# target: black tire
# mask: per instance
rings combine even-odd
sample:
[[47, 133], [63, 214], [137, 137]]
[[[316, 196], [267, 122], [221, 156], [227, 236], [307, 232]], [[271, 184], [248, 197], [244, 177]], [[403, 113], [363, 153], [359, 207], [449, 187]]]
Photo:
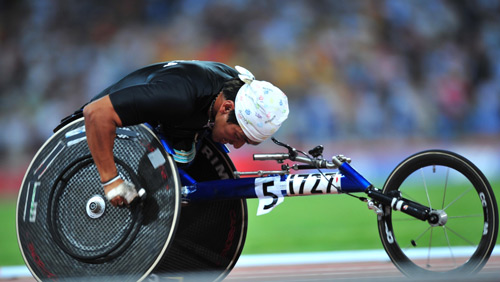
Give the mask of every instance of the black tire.
[[410, 277], [453, 275], [460, 276], [479, 272], [486, 263], [495, 245], [498, 231], [498, 210], [494, 194], [488, 181], [479, 169], [463, 156], [443, 150], [429, 150], [412, 155], [398, 165], [389, 176], [383, 188], [383, 193], [387, 194], [393, 191], [401, 191], [402, 197], [429, 207], [433, 210], [443, 210], [446, 214], [448, 221], [441, 226], [432, 226], [430, 223], [418, 220], [401, 212], [392, 210], [389, 206], [383, 206], [384, 215], [379, 217], [378, 226], [379, 232], [384, 248], [392, 261], [401, 272]]

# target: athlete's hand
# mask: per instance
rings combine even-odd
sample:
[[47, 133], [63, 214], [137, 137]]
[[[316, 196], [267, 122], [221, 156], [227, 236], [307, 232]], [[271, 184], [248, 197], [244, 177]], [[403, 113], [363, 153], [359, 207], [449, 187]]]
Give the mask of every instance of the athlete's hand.
[[137, 197], [139, 197], [134, 185], [130, 182], [120, 179], [110, 184], [105, 186], [104, 189], [106, 197], [114, 207], [128, 205]]

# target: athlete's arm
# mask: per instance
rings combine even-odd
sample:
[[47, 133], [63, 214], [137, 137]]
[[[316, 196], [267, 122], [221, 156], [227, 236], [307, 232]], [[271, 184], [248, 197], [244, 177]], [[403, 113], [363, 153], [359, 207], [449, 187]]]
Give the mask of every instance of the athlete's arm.
[[[108, 181], [118, 175], [116, 166], [114, 160], [113, 151], [114, 141], [116, 133], [116, 128], [122, 125], [121, 119], [115, 111], [108, 95], [104, 97], [89, 104], [84, 108], [83, 112], [85, 120], [85, 124], [87, 140], [90, 151], [98, 170], [102, 183]], [[124, 181], [120, 179], [103, 188], [106, 193]], [[111, 202], [114, 206], [123, 204], [123, 198], [119, 197], [114, 197]]]

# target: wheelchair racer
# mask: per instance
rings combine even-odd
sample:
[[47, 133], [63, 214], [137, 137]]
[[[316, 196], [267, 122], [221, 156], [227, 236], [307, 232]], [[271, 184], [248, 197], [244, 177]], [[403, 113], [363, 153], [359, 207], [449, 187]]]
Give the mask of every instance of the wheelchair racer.
[[286, 119], [289, 113], [287, 97], [280, 89], [268, 82], [256, 80], [248, 70], [238, 66], [234, 69], [222, 63], [203, 61], [172, 61], [152, 65], [136, 70], [108, 88], [92, 99], [83, 109], [88, 146], [98, 170], [106, 197], [113, 206], [129, 205], [138, 195], [133, 184], [120, 178], [114, 161], [113, 150], [116, 128], [144, 123], [146, 122], [158, 128], [171, 144], [175, 151], [174, 159], [180, 163], [188, 163], [195, 157], [195, 144], [203, 134], [209, 132], [213, 141], [239, 148], [245, 144], [257, 145], [275, 133]]

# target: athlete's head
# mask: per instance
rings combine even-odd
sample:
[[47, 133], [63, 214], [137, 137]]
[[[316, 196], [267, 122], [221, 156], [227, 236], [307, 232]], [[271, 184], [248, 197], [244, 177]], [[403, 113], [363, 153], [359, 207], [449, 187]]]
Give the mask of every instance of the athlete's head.
[[238, 66], [236, 68], [240, 74], [238, 79], [228, 81], [224, 86], [222, 91], [226, 101], [232, 101], [227, 103], [223, 103], [223, 110], [227, 110], [227, 116], [225, 121], [227, 126], [220, 126], [214, 127], [213, 136], [220, 142], [233, 144], [234, 148], [239, 148], [245, 143], [258, 144], [273, 135], [287, 118], [289, 111], [287, 97], [280, 89], [268, 82], [264, 81], [255, 80], [254, 76], [247, 70]]

